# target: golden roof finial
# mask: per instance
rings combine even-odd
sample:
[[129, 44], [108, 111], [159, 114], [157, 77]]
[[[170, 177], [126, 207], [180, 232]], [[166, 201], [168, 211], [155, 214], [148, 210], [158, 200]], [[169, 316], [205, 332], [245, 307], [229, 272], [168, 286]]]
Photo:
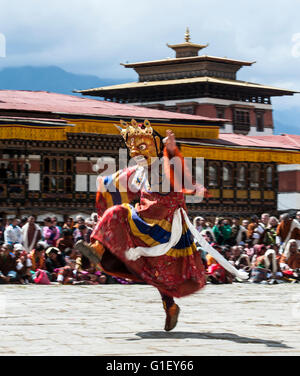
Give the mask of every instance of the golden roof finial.
[[190, 40], [190, 34], [189, 27], [186, 28], [185, 37], [185, 41], [188, 43]]

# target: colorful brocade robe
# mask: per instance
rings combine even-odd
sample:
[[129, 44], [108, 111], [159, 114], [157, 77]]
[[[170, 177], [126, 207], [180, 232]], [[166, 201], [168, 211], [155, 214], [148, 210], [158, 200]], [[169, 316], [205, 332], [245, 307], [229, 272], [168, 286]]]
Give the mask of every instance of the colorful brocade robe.
[[182, 217], [182, 225], [180, 241], [164, 255], [153, 257], [147, 257], [143, 256], [134, 261], [130, 260], [125, 256], [129, 248], [142, 247], [151, 247], [170, 241], [173, 216], [176, 209], [181, 208], [186, 208], [184, 193], [172, 191], [166, 194], [151, 191], [147, 180], [145, 176], [143, 167], [135, 166], [117, 172], [112, 175], [101, 178], [96, 201], [97, 210], [100, 218], [91, 236], [92, 243], [97, 240], [104, 245], [106, 249], [124, 263], [134, 276], [138, 276], [140, 280], [157, 287], [161, 292], [170, 296], [179, 297], [188, 295], [202, 288], [205, 284], [205, 270], [201, 259], [201, 255], [197, 250], [190, 231]]

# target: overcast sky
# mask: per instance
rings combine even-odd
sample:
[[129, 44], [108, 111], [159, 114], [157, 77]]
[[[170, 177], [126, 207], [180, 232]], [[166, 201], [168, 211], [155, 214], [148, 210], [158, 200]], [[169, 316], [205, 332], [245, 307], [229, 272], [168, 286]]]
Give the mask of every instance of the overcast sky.
[[[138, 78], [134, 71], [122, 67], [120, 63], [159, 59], [174, 56], [174, 52], [167, 47], [166, 43], [173, 44], [183, 42], [186, 26], [190, 27], [191, 41], [195, 43], [209, 43], [209, 47], [202, 52], [205, 54], [258, 62], [251, 67], [243, 67], [237, 78], [254, 82], [275, 85], [279, 87], [300, 91], [300, 0], [254, 0], [250, 2], [233, 0], [116, 0], [53, 0], [49, 1], [33, 0], [0, 0], [0, 30], [6, 41], [6, 57], [0, 58], [0, 69], [9, 66], [38, 65], [56, 65], [71, 72], [93, 74], [103, 78], [127, 78], [134, 81]], [[292, 98], [288, 97], [274, 102], [281, 108], [300, 107], [300, 94]], [[3, 49], [3, 37], [0, 40]]]

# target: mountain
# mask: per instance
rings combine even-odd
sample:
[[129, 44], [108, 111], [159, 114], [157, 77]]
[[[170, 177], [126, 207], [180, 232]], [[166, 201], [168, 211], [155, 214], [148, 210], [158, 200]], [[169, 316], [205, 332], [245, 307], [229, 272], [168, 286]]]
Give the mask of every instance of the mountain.
[[102, 79], [96, 76], [70, 73], [56, 66], [40, 67], [25, 66], [21, 67], [17, 67], [5, 68], [0, 71], [0, 89], [15, 90], [49, 91], [59, 93], [77, 95], [71, 91], [75, 89], [84, 89], [117, 84], [130, 81], [130, 80], [111, 79], [111, 78]]
[[275, 109], [273, 113], [274, 127], [274, 133], [277, 134], [285, 133], [288, 134], [300, 135], [300, 109], [297, 107], [293, 107], [293, 108], [285, 110], [277, 110]]

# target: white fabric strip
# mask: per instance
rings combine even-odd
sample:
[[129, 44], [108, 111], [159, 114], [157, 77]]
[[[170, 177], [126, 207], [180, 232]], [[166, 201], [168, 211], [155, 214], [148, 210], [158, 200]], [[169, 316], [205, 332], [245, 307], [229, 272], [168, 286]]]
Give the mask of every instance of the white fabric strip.
[[180, 212], [180, 208], [175, 210], [172, 223], [171, 235], [169, 241], [166, 243], [159, 244], [155, 246], [151, 247], [141, 247], [131, 248], [126, 252], [126, 256], [128, 260], [134, 261], [142, 256], [149, 257], [155, 257], [160, 256], [165, 254], [178, 243], [181, 237], [182, 233], [182, 221]]
[[231, 264], [217, 251], [204, 239], [190, 221], [187, 214], [183, 208], [178, 208], [175, 212], [173, 217], [171, 235], [169, 242], [165, 243], [152, 247], [141, 247], [131, 248], [126, 252], [126, 256], [128, 260], [136, 261], [138, 259], [142, 256], [149, 257], [155, 257], [160, 256], [165, 254], [178, 243], [181, 237], [182, 233], [182, 224], [181, 213], [182, 211], [185, 220], [191, 232], [194, 237], [199, 243], [203, 250], [208, 253], [222, 266], [228, 271], [240, 279], [244, 280], [249, 278], [248, 274], [244, 271], [239, 271]]
[[216, 250], [203, 238], [192, 224], [189, 219], [186, 212], [182, 209], [182, 212], [185, 220], [191, 232], [194, 237], [199, 243], [203, 250], [208, 253], [222, 266], [228, 271], [232, 274], [241, 279], [245, 280], [249, 278], [249, 274], [244, 271], [240, 271], [238, 270], [231, 264]]

